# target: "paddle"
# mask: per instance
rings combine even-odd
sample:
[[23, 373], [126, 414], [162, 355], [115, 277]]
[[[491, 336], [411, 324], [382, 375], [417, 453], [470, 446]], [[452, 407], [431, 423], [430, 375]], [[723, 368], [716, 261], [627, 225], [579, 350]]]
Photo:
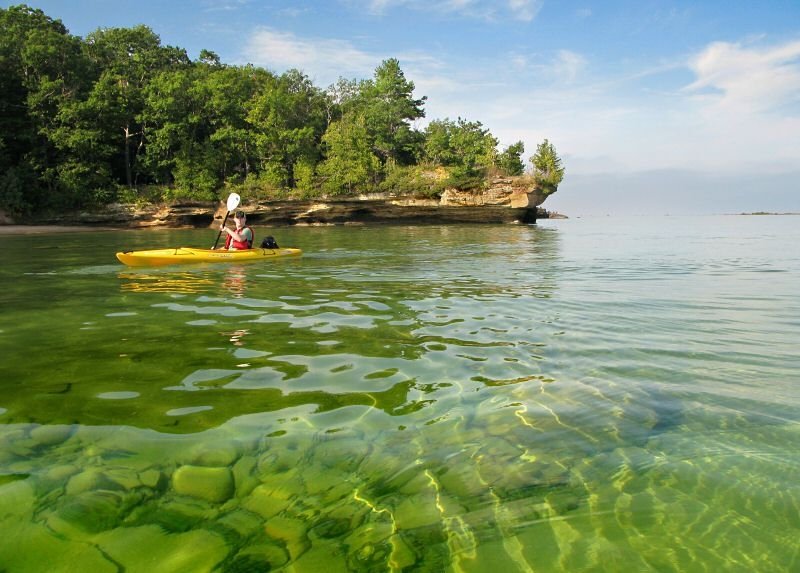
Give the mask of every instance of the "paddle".
[[[229, 214], [237, 208], [240, 202], [240, 196], [236, 193], [231, 193], [227, 200], [227, 212], [224, 219], [222, 224], [223, 226], [226, 224]], [[222, 233], [222, 229], [221, 228], [212, 249], [216, 249], [218, 243]]]

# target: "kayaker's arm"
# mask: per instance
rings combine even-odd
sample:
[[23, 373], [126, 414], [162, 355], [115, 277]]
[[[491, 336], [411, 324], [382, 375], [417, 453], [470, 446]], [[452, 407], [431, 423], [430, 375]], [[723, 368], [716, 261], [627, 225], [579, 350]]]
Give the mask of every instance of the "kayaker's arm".
[[222, 224], [221, 230], [227, 233], [231, 236], [233, 240], [238, 241], [243, 241], [247, 239], [235, 229], [232, 229]]

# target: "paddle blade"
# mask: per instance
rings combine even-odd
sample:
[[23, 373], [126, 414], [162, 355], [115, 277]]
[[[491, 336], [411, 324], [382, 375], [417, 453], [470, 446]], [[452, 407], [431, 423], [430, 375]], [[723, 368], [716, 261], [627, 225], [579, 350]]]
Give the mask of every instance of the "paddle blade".
[[[236, 193], [231, 193], [228, 198], [226, 203], [227, 211], [225, 217], [223, 221], [222, 226], [224, 226], [231, 212], [237, 208], [240, 202], [240, 196]], [[222, 229], [220, 229], [212, 249], [216, 249], [217, 246], [222, 233]]]
[[227, 209], [229, 212], [235, 210], [238, 206], [240, 202], [240, 196], [236, 193], [231, 193], [227, 200]]

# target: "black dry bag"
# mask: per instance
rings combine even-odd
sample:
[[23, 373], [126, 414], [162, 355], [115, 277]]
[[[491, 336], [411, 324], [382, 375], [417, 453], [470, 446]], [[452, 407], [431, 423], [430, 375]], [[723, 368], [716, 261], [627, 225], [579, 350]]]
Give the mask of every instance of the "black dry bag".
[[263, 239], [261, 244], [261, 248], [268, 249], [278, 249], [279, 247], [275, 240], [273, 236], [268, 236]]

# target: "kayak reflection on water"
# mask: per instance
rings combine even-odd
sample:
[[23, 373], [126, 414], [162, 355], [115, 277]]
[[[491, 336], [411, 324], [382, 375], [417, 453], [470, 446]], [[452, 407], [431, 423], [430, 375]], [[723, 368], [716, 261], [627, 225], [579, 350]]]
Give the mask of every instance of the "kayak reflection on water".
[[240, 329], [230, 332], [223, 332], [222, 334], [229, 337], [229, 341], [235, 346], [243, 346], [242, 338], [243, 338], [251, 332], [247, 329]]
[[184, 294], [196, 294], [212, 290], [216, 283], [209, 278], [190, 273], [172, 273], [165, 275], [122, 272], [117, 275], [123, 281], [120, 286], [122, 292], [150, 292]]
[[224, 278], [222, 286], [236, 298], [242, 298], [245, 294], [247, 280], [245, 270], [241, 267], [234, 267], [236, 268], [231, 268]]

